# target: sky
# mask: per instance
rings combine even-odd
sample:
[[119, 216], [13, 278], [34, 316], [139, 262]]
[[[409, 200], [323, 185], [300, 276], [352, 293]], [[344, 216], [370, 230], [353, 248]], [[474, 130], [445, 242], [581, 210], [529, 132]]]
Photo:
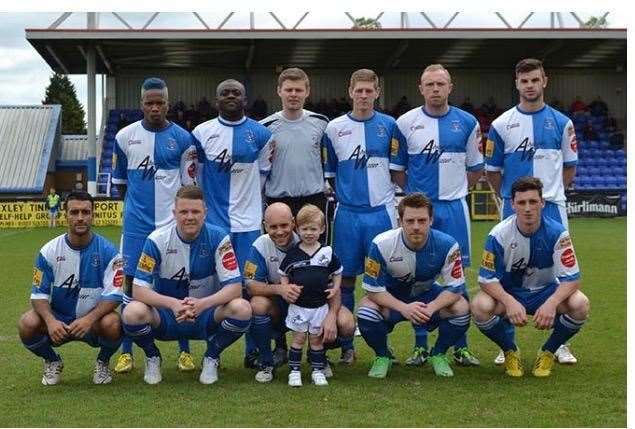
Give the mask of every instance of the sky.
[[[26, 12], [34, 2], [28, 0], [22, 5], [25, 9], [0, 13], [0, 105], [40, 104], [52, 72], [50, 68], [25, 38], [25, 28], [46, 28], [66, 10], [73, 10], [71, 5], [56, 12], [43, 13]], [[302, 28], [347, 28], [351, 23], [343, 12], [328, 12], [312, 11], [302, 24]], [[191, 12], [176, 13], [165, 9], [149, 28], [203, 28]], [[500, 27], [501, 23], [493, 12], [473, 12], [462, 12], [453, 23], [453, 27]], [[59, 28], [86, 28], [86, 12], [74, 12]], [[86, 107], [86, 75], [69, 75], [75, 86], [80, 102]], [[153, 13], [125, 12], [119, 12], [134, 27], [139, 29]], [[237, 12], [227, 23], [225, 28], [249, 28], [249, 12]], [[278, 24], [266, 11], [256, 11], [256, 26], [262, 28], [278, 28]], [[287, 11], [281, 6], [277, 15], [289, 28], [302, 16], [303, 11]], [[110, 12], [100, 12], [100, 27], [122, 29], [123, 25]], [[201, 16], [212, 26], [217, 26], [226, 15], [226, 11], [213, 11], [202, 9]], [[524, 27], [549, 27], [549, 12], [537, 12]], [[624, 28], [628, 25], [627, 15], [613, 11], [607, 16], [611, 28]], [[348, 8], [353, 16], [375, 17], [380, 9], [371, 4], [365, 8]], [[381, 20], [383, 27], [399, 27], [399, 12], [386, 12]], [[520, 24], [528, 12], [500, 12], [513, 25]], [[426, 13], [441, 26], [452, 16], [453, 12], [433, 12]], [[412, 12], [409, 17], [412, 26], [430, 27], [419, 13]], [[584, 20], [590, 16], [603, 14], [605, 10], [587, 10], [577, 13]], [[569, 26], [576, 25], [572, 16], [567, 12], [562, 14]], [[96, 91], [99, 101], [101, 94], [101, 79], [98, 75]], [[101, 105], [98, 101], [97, 112], [97, 128], [101, 117]], [[62, 3], [55, 2], [57, 7], [65, 6]], [[144, 9], [144, 3], [138, 3], [140, 9]], [[145, 7], [148, 12], [155, 9]]]

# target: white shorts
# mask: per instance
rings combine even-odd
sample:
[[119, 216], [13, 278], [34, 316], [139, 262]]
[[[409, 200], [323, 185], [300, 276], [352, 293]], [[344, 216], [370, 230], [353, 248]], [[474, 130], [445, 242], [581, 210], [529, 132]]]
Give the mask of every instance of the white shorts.
[[289, 304], [288, 313], [285, 322], [287, 327], [294, 332], [308, 332], [309, 334], [316, 335], [320, 334], [322, 328], [322, 324], [328, 312], [328, 303], [316, 308], [307, 308], [298, 306], [294, 304]]

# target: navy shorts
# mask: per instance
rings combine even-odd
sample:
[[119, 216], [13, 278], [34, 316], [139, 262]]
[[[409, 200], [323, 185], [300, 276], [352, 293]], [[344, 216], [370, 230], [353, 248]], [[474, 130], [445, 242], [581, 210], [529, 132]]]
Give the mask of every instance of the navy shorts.
[[[207, 340], [209, 336], [217, 331], [220, 324], [214, 321], [214, 313], [216, 306], [206, 310], [192, 322], [177, 322], [174, 314], [170, 309], [162, 308], [157, 308], [160, 318], [160, 325], [155, 329], [153, 329], [155, 338], [162, 341], [172, 341], [182, 339]], [[211, 323], [212, 330], [207, 330]]]
[[558, 286], [557, 284], [553, 284], [553, 285], [545, 287], [537, 291], [531, 291], [527, 289], [516, 289], [508, 291], [514, 298], [524, 306], [527, 313], [533, 315], [537, 310], [556, 290]]

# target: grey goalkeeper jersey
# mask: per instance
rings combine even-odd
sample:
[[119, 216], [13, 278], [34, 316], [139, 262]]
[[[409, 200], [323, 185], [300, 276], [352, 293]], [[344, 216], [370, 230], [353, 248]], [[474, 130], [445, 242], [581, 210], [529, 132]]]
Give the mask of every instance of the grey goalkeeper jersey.
[[321, 140], [328, 121], [328, 117], [304, 109], [301, 119], [293, 121], [286, 119], [281, 112], [277, 112], [259, 122], [265, 126], [272, 132], [272, 138], [275, 142], [275, 153], [270, 174], [265, 185], [265, 196], [274, 198], [306, 196], [322, 192], [324, 188], [324, 181], [321, 154]]

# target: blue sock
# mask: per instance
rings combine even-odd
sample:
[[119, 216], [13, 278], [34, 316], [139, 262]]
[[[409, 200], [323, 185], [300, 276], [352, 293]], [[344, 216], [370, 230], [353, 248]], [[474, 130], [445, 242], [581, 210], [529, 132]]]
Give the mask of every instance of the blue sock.
[[464, 335], [469, 327], [470, 319], [470, 313], [467, 314], [440, 320], [438, 336], [436, 343], [431, 352], [432, 357], [439, 354], [445, 354], [450, 347], [455, 344], [460, 337]]
[[388, 327], [381, 313], [377, 310], [366, 307], [361, 307], [358, 311], [358, 325], [363, 338], [366, 342], [375, 352], [378, 357], [388, 357], [389, 355], [387, 343]]
[[50, 338], [45, 335], [38, 335], [26, 340], [22, 340], [25, 347], [37, 356], [41, 357], [47, 361], [52, 362], [61, 360], [61, 358], [54, 350], [51, 344]]
[[557, 314], [555, 319], [553, 331], [543, 346], [542, 350], [554, 353], [561, 345], [565, 343], [579, 331], [585, 322], [587, 320], [576, 320], [566, 314]]
[[514, 343], [513, 334], [510, 332], [509, 325], [511, 325], [508, 320], [496, 315], [486, 321], [482, 322], [475, 321], [476, 326], [481, 330], [481, 332], [495, 343], [505, 352], [512, 350], [514, 351], [518, 349]]
[[271, 348], [271, 317], [268, 315], [261, 316], [257, 315], [252, 318], [252, 320], [249, 332], [256, 341], [260, 354], [260, 361], [262, 366], [273, 366], [273, 354]]
[[131, 325], [124, 323], [123, 328], [125, 333], [132, 338], [135, 343], [143, 350], [148, 358], [159, 356], [161, 356], [160, 352], [155, 343], [152, 328], [149, 324]]
[[207, 340], [208, 347], [204, 355], [218, 360], [221, 352], [239, 339], [239, 337], [249, 330], [250, 320], [241, 320], [229, 317], [224, 319], [214, 333]]
[[114, 341], [109, 340], [103, 337], [98, 337], [98, 341], [101, 347], [97, 357], [98, 360], [108, 363], [113, 355], [117, 350], [121, 343], [121, 339]]
[[336, 343], [338, 343], [342, 350], [343, 351], [354, 349], [354, 337], [348, 337], [338, 336], [336, 339]]
[[190, 353], [189, 340], [187, 339], [182, 338], [178, 340], [179, 348], [180, 352], [183, 352]]
[[355, 300], [354, 291], [354, 287], [348, 288], [350, 287], [341, 287], [341, 304], [354, 314]]
[[428, 351], [428, 332], [426, 328], [422, 325], [416, 324], [412, 324], [413, 329], [415, 334], [415, 347], [421, 347]]
[[316, 350], [309, 348], [309, 359], [313, 370], [323, 371], [326, 366], [326, 356], [324, 348]]
[[290, 346], [288, 354], [288, 364], [291, 371], [300, 371], [301, 367], [302, 353], [302, 349], [294, 348], [296, 347]]
[[272, 331], [271, 329], [273, 341], [274, 339], [275, 348], [278, 348], [287, 349], [286, 335], [285, 334], [282, 329], [278, 329], [273, 327], [273, 323], [272, 325]]
[[121, 343], [121, 352], [123, 353], [127, 353], [132, 354], [133, 350], [133, 341], [131, 337], [127, 335], [124, 334]]
[[468, 347], [467, 340], [467, 335], [465, 334], [461, 336], [454, 345], [455, 350], [457, 349], [466, 348]]
[[258, 350], [257, 343], [253, 336], [251, 335], [249, 331], [248, 330], [245, 334], [245, 356], [246, 356]]

